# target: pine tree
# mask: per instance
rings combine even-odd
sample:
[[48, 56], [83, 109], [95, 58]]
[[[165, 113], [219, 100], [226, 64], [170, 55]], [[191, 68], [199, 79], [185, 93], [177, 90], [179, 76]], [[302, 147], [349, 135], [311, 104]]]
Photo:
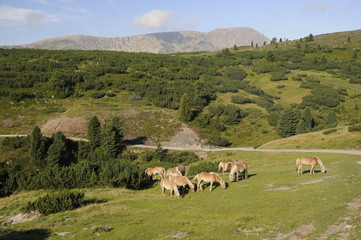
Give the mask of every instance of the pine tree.
[[179, 120], [183, 121], [184, 122], [188, 122], [192, 120], [193, 116], [193, 112], [191, 108], [192, 107], [191, 103], [191, 99], [189, 95], [186, 92], [182, 97], [180, 101], [180, 104], [178, 112], [179, 116]]
[[87, 131], [88, 138], [90, 142], [92, 150], [94, 150], [101, 145], [101, 126], [99, 121], [97, 117], [96, 118], [95, 116], [91, 118], [88, 124], [88, 133]]
[[311, 131], [314, 126], [315, 123], [314, 120], [312, 116], [309, 108], [306, 108], [303, 112], [300, 120], [297, 125], [296, 134], [298, 134], [307, 133]]
[[65, 135], [61, 132], [57, 132], [54, 136], [54, 140], [50, 147], [49, 148], [47, 154], [46, 163], [47, 161], [47, 166], [51, 167], [63, 165], [67, 165], [67, 158], [69, 154], [68, 155], [66, 144], [66, 139]]
[[298, 118], [296, 113], [290, 108], [286, 108], [286, 109], [282, 111], [279, 117], [278, 122], [277, 129], [278, 127], [278, 132], [281, 137], [287, 137], [292, 136], [296, 134], [296, 130], [299, 118], [298, 120]]
[[106, 125], [103, 127], [102, 134], [102, 138], [101, 147], [100, 147], [104, 154], [107, 158], [116, 158], [117, 156], [120, 152], [120, 146], [121, 142], [120, 141], [121, 137], [120, 137], [118, 129], [111, 124], [110, 125]]
[[233, 48], [236, 52], [238, 49], [238, 48], [236, 44], [235, 43]]
[[326, 123], [328, 127], [336, 127], [337, 125], [337, 117], [335, 111], [330, 111], [327, 116], [326, 121]]
[[29, 152], [35, 164], [39, 167], [43, 167], [45, 166], [45, 162], [44, 160], [46, 156], [45, 142], [42, 134], [40, 128], [36, 126], [33, 130], [31, 136], [30, 141], [30, 145]]

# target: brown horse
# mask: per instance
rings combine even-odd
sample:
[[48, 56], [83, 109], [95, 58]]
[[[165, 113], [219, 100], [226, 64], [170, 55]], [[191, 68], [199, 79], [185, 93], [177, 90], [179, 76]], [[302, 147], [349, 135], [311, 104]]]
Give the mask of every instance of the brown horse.
[[197, 192], [200, 188], [200, 191], [203, 191], [202, 185], [202, 182], [210, 182], [210, 191], [212, 191], [212, 187], [214, 182], [218, 182], [224, 190], [226, 187], [226, 186], [225, 182], [221, 179], [219, 175], [213, 172], [208, 173], [204, 172], [200, 172], [202, 173], [198, 173], [194, 178], [195, 183], [196, 181], [197, 187]]
[[246, 162], [242, 160], [239, 161], [234, 163], [233, 162], [232, 167], [229, 176], [229, 178], [231, 182], [240, 180], [239, 179], [239, 175], [241, 172], [241, 180], [244, 179], [248, 178], [248, 168]]
[[172, 169], [168, 169], [166, 172], [166, 176], [170, 177], [168, 178], [170, 179], [177, 176], [182, 176], [182, 173], [177, 169], [179, 168], [170, 168]]
[[322, 173], [324, 173], [326, 172], [325, 167], [322, 162], [318, 157], [302, 157], [296, 159], [296, 170], [299, 175], [303, 175], [302, 169], [302, 165], [311, 165], [311, 167], [310, 174], [314, 174], [314, 170], [316, 165], [319, 165]]
[[223, 176], [225, 171], [230, 171], [231, 167], [230, 164], [234, 162], [232, 161], [223, 161], [219, 162], [218, 168], [218, 172], [221, 172], [222, 169], [222, 171]]
[[165, 171], [166, 170], [162, 167], [156, 166], [158, 167], [147, 168], [145, 171], [146, 174], [153, 179], [154, 179], [156, 175], [159, 175], [161, 178], [162, 180], [164, 177]]
[[183, 176], [185, 176], [186, 167], [184, 165], [180, 165], [175, 168], [180, 171]]
[[192, 192], [194, 192], [195, 191], [193, 183], [187, 178], [184, 176], [174, 176], [176, 177], [172, 177], [172, 179], [176, 184], [177, 186], [181, 186], [182, 188], [182, 195], [184, 195], [184, 191], [186, 186], [188, 185], [191, 190], [192, 188]]
[[174, 181], [166, 179], [162, 179], [160, 183], [160, 186], [162, 190], [163, 195], [165, 194], [165, 190], [170, 190], [170, 195], [174, 195], [173, 194], [178, 197], [180, 197], [180, 194], [178, 190], [177, 185]]

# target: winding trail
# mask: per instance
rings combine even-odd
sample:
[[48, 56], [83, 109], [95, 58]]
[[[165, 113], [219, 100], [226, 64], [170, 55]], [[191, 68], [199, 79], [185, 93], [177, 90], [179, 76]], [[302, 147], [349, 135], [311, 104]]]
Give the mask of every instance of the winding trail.
[[[248, 147], [231, 148], [211, 147], [199, 147], [201, 146], [193, 147], [182, 147], [166, 146], [162, 146], [163, 149], [183, 151], [207, 152], [228, 151], [243, 151], [266, 152], [281, 152], [288, 153], [292, 152], [311, 153], [329, 153], [342, 154], [361, 155], [361, 150], [353, 150], [331, 149], [256, 149]], [[126, 147], [137, 148], [141, 148], [156, 149], [157, 146], [138, 144], [132, 145], [130, 144]], [[0, 137], [15, 137], [28, 136], [24, 135], [18, 134], [20, 135], [0, 135]], [[76, 138], [70, 137], [68, 138], [77, 141], [88, 141], [87, 139], [81, 138]]]

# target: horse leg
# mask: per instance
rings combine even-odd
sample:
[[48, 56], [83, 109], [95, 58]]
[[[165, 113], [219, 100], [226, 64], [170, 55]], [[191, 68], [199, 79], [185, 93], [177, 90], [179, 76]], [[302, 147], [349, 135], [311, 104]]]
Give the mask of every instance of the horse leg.
[[197, 192], [198, 190], [199, 188], [201, 192], [202, 190], [203, 192], [202, 186], [202, 182], [201, 180], [198, 184], [198, 187]]
[[211, 180], [210, 187], [210, 193], [212, 190], [213, 180], [212, 182]]
[[315, 165], [312, 165], [311, 167], [310, 174], [314, 174]]

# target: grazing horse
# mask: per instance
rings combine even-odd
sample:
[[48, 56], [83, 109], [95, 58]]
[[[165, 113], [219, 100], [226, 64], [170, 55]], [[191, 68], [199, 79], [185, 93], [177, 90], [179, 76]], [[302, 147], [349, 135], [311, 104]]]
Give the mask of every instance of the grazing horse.
[[200, 172], [202, 173], [198, 173], [194, 178], [194, 180], [197, 184], [197, 191], [200, 189], [202, 192], [203, 190], [201, 183], [202, 185], [202, 182], [210, 182], [210, 191], [212, 191], [212, 187], [214, 182], [218, 182], [224, 190], [226, 187], [226, 186], [225, 182], [221, 179], [219, 175], [213, 172], [208, 173], [204, 172]]
[[231, 182], [238, 181], [239, 179], [239, 173], [241, 173], [241, 179], [245, 179], [248, 178], [248, 168], [246, 162], [245, 162], [242, 160], [239, 161], [234, 163], [233, 162], [232, 167], [229, 176], [229, 178]]
[[180, 165], [175, 168], [180, 171], [183, 176], [185, 176], [186, 167], [184, 165]]
[[160, 175], [160, 176], [162, 180], [164, 178], [165, 170], [163, 167], [156, 166], [158, 167], [147, 168], [145, 171], [146, 174], [153, 179], [157, 174]]
[[187, 178], [184, 176], [174, 176], [176, 177], [172, 177], [172, 179], [176, 184], [177, 186], [181, 186], [182, 188], [182, 195], [184, 195], [184, 191], [186, 186], [188, 185], [191, 190], [192, 188], [192, 192], [196, 191], [195, 190], [193, 183]]
[[172, 169], [168, 169], [166, 173], [166, 176], [169, 176], [169, 179], [173, 179], [171, 178], [178, 176], [182, 176], [182, 173], [177, 169], [179, 168], [170, 168]]
[[219, 161], [218, 170], [219, 173], [222, 169], [222, 171], [223, 176], [225, 171], [229, 171], [231, 168], [230, 164], [234, 162], [232, 161], [222, 161], [220, 163]]
[[173, 195], [174, 192], [175, 196], [180, 197], [180, 194], [178, 190], [177, 185], [174, 181], [166, 179], [162, 179], [160, 183], [160, 186], [162, 190], [163, 195], [165, 194], [165, 190], [170, 190], [170, 195]]
[[318, 157], [302, 157], [296, 159], [296, 170], [299, 175], [303, 175], [302, 169], [302, 165], [311, 165], [311, 167], [310, 174], [314, 174], [314, 170], [316, 165], [319, 165], [322, 173], [324, 173], [326, 172], [325, 167], [322, 162]]

